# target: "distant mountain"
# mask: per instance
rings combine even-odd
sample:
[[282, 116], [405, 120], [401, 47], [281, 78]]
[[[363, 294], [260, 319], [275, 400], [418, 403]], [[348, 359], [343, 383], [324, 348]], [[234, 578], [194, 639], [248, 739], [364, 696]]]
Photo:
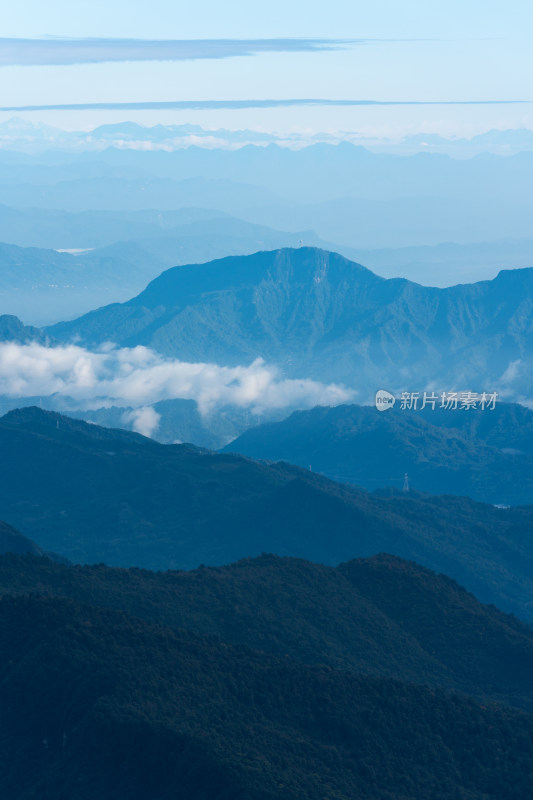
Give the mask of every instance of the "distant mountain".
[[0, 315], [0, 342], [9, 341], [21, 344], [25, 344], [29, 342], [37, 342], [41, 344], [51, 343], [51, 339], [41, 329], [31, 326], [25, 326], [16, 316], [8, 314]]
[[83, 255], [38, 248], [26, 248], [0, 243], [0, 312], [21, 317], [39, 324], [51, 323], [65, 317], [70, 318], [87, 310], [119, 298], [124, 298], [137, 290], [153, 277], [154, 273], [145, 265], [136, 267], [130, 260], [127, 246], [122, 253], [111, 255], [96, 252]]
[[[111, 258], [117, 261], [107, 275], [109, 281], [122, 274], [121, 264], [127, 260], [134, 275], [142, 275], [145, 282], [157, 276], [163, 269], [181, 264], [201, 262], [229, 255], [242, 255], [264, 249], [298, 245], [301, 239], [307, 246], [315, 246], [338, 252], [350, 259], [366, 266], [384, 277], [404, 277], [427, 286], [446, 286], [478, 280], [491, 279], [503, 268], [533, 267], [533, 240], [527, 238], [472, 242], [465, 244], [446, 242], [425, 246], [364, 248], [359, 241], [352, 246], [324, 241], [312, 231], [300, 228], [293, 232], [275, 229], [238, 219], [216, 209], [185, 208], [175, 211], [114, 212], [110, 211], [71, 212], [41, 208], [15, 209], [0, 205], [0, 240], [18, 246], [62, 250], [96, 250], [93, 256], [100, 259]], [[90, 265], [90, 253], [77, 256]]]
[[54, 288], [58, 294], [60, 290], [70, 290], [74, 297], [77, 290], [90, 291], [94, 294], [95, 290], [100, 289], [102, 297], [111, 290], [116, 293], [140, 284], [154, 277], [155, 271], [150, 263], [141, 263], [141, 251], [134, 245], [127, 243], [110, 251], [106, 248], [84, 251], [61, 252], [51, 249], [18, 246], [0, 243], [0, 263], [2, 267], [0, 278], [0, 297], [4, 298], [9, 291], [9, 300], [16, 298], [16, 291], [24, 298], [28, 294]]
[[2, 719], [0, 791], [4, 800], [69, 800], [74, 797], [131, 800], [184, 796], [191, 800], [246, 797], [250, 800], [316, 800], [328, 796], [346, 800], [361, 796], [379, 800], [403, 800], [407, 797], [441, 800], [460, 796], [474, 800], [512, 800], [532, 794], [533, 718], [529, 714], [394, 680], [347, 674], [327, 667], [308, 667], [194, 634], [153, 625], [114, 611], [79, 604], [66, 600], [33, 596], [0, 600], [0, 714]]
[[370, 269], [385, 278], [403, 277], [426, 286], [448, 287], [457, 284], [493, 279], [503, 269], [529, 268], [533, 266], [533, 242], [532, 238], [508, 239], [501, 241], [472, 242], [467, 244], [461, 244], [446, 242], [431, 246], [371, 249], [359, 249], [336, 245], [333, 249], [352, 260], [363, 264]]
[[9, 242], [46, 244], [46, 247], [25, 247], [0, 243], [0, 311], [13, 314], [41, 325], [76, 316], [108, 303], [125, 300], [140, 291], [166, 268], [193, 262], [205, 262], [219, 257], [252, 253], [258, 250], [298, 245], [303, 236], [308, 244], [324, 245], [312, 232], [292, 233], [270, 229], [215, 212], [210, 213], [192, 209], [179, 212], [117, 214], [96, 212], [79, 214], [37, 211], [19, 212], [0, 207], [0, 230]]
[[386, 496], [335, 483], [323, 477], [286, 464], [266, 465], [238, 456], [216, 454], [187, 445], [162, 445], [133, 433], [102, 428], [35, 408], [11, 412], [0, 420], [1, 482], [0, 517], [21, 529], [45, 549], [61, 553], [71, 561], [157, 568], [192, 568], [201, 563], [217, 565], [266, 552], [301, 557], [326, 564], [388, 552], [451, 575], [485, 602], [492, 602], [527, 619], [533, 619], [533, 552], [529, 531], [533, 517], [533, 507], [499, 509], [463, 498], [394, 494]]
[[298, 150], [319, 143], [335, 146], [340, 142], [353, 146], [362, 145], [373, 153], [412, 155], [418, 153], [440, 153], [462, 158], [469, 158], [484, 153], [507, 155], [533, 150], [533, 132], [528, 129], [493, 129], [468, 139], [456, 137], [448, 138], [438, 134], [424, 132], [406, 136], [401, 139], [379, 138], [348, 131], [309, 134], [293, 132], [286, 137], [268, 131], [212, 129], [189, 123], [173, 125], [159, 124], [148, 126], [128, 121], [100, 125], [89, 131], [67, 131], [47, 125], [13, 117], [0, 124], [3, 151], [20, 158], [22, 154], [39, 154], [40, 160], [62, 151], [63, 156], [91, 152], [95, 159], [103, 148], [141, 150], [159, 149], [165, 154], [186, 148], [193, 150], [204, 148], [208, 150], [242, 147], [248, 144], [268, 145], [278, 144]]
[[518, 505], [533, 503], [533, 411], [518, 405], [500, 403], [492, 410], [401, 410], [398, 406], [382, 414], [372, 406], [340, 406], [293, 413], [288, 419], [250, 429], [227, 446], [224, 451], [272, 461], [284, 461], [313, 469], [335, 480], [345, 481], [372, 489], [382, 486], [402, 487], [404, 473], [408, 473], [411, 486], [420, 491], [441, 494], [467, 495], [481, 502]]
[[111, 305], [73, 321], [47, 328], [51, 335], [65, 342], [75, 338], [91, 346], [109, 340], [128, 346], [147, 345], [164, 354], [190, 361], [211, 361], [227, 365], [247, 364], [259, 356], [281, 367], [288, 376], [346, 383], [359, 390], [362, 402], [368, 400], [378, 388], [420, 390], [430, 385], [440, 390], [501, 391], [510, 399], [533, 396], [529, 354], [533, 351], [533, 269], [502, 271], [494, 280], [442, 289], [428, 288], [400, 279], [385, 280], [337, 254], [307, 247], [259, 253], [167, 270], [139, 295], [126, 303]]
[[67, 131], [40, 123], [30, 122], [21, 118], [14, 117], [0, 124], [0, 133], [2, 137], [2, 149], [15, 151], [16, 155], [38, 153], [41, 158], [46, 158], [52, 152], [63, 151], [63, 153], [98, 152], [104, 148], [128, 145], [133, 148], [150, 144], [161, 145], [164, 150], [182, 148], [194, 144], [210, 148], [214, 146], [224, 147], [256, 142], [264, 145], [281, 138], [272, 133], [249, 130], [207, 129], [195, 124], [162, 125], [146, 126], [129, 121], [99, 125], [91, 131]]
[[5, 205], [0, 205], [0, 240], [17, 246], [60, 250], [64, 249], [79, 250], [99, 248], [114, 244], [118, 241], [128, 241], [153, 237], [168, 234], [174, 228], [225, 216], [222, 211], [186, 207], [175, 211], [150, 210], [137, 212], [116, 212], [105, 210], [78, 212], [33, 207], [25, 208], [15, 208]]
[[[265, 204], [239, 209], [239, 215], [248, 221], [276, 228], [311, 229], [324, 240], [336, 243], [340, 246], [358, 249], [405, 248], [420, 246], [428, 247], [450, 242], [466, 245], [472, 242], [500, 242], [507, 239], [529, 238], [531, 233], [527, 223], [533, 211], [533, 199], [527, 189], [524, 193], [518, 186], [518, 174], [513, 181], [503, 174], [501, 187], [512, 185], [524, 199], [519, 203], [517, 196], [504, 203], [502, 193], [494, 194], [493, 185], [486, 188], [484, 195], [469, 185], [462, 194], [458, 184], [451, 192], [452, 183], [438, 195], [435, 186], [427, 185], [420, 195], [415, 189], [402, 192], [399, 186], [376, 195], [376, 184], [362, 184], [366, 190], [361, 198], [355, 191], [325, 199], [319, 196], [314, 202], [309, 199], [298, 204], [289, 201]], [[493, 164], [480, 157], [477, 164], [495, 181], [496, 177], [491, 171]], [[533, 153], [527, 153], [529, 164], [523, 163], [524, 176], [532, 173]], [[413, 175], [406, 173], [404, 187], [410, 185]], [[417, 168], [423, 168], [423, 155]]]
[[462, 138], [450, 139], [434, 134], [421, 134], [405, 137], [401, 143], [406, 149], [412, 148], [422, 149], [427, 152], [436, 152], [447, 153], [461, 157], [470, 157], [481, 152], [508, 155], [533, 150], [533, 131], [524, 128], [504, 130], [493, 129], [474, 136], [469, 139]]
[[[275, 409], [260, 416], [249, 413], [247, 409], [243, 409], [236, 406], [215, 410], [210, 414], [202, 416], [195, 400], [162, 400], [150, 406], [159, 416], [159, 424], [150, 437], [164, 444], [191, 443], [199, 447], [218, 450], [236, 438], [243, 431], [251, 427], [261, 419], [280, 420], [286, 416], [286, 409]], [[123, 428], [134, 430], [135, 413], [133, 408], [104, 407], [94, 410], [68, 409], [68, 401], [52, 403], [57, 398], [48, 398], [44, 406], [51, 410], [57, 410], [61, 413], [106, 427]], [[25, 404], [19, 401], [15, 405], [0, 398], [0, 410], [5, 404], [5, 412]]]
[[8, 555], [0, 559], [0, 595], [29, 593], [68, 598], [80, 602], [119, 610], [148, 621], [187, 629], [237, 645], [242, 645], [307, 664], [325, 664], [335, 669], [397, 679], [463, 692], [481, 700], [494, 700], [533, 712], [533, 693], [530, 678], [533, 667], [533, 631], [529, 626], [489, 606], [484, 606], [449, 578], [387, 554], [345, 563], [334, 569], [300, 560], [266, 555], [223, 567], [199, 569], [191, 572], [152, 572], [137, 569], [119, 570], [99, 565], [94, 567], [64, 566], [46, 560]]
[[[303, 237], [307, 244], [324, 244], [312, 231], [290, 232], [251, 223], [216, 210], [211, 211], [191, 208], [178, 211], [104, 212], [81, 212], [76, 214], [60, 211], [49, 212], [43, 209], [16, 210], [1, 206], [0, 211], [0, 231], [8, 244], [0, 244], [0, 258], [5, 267], [1, 288], [22, 287], [25, 281], [43, 283], [43, 277], [54, 277], [53, 268], [60, 281], [70, 276], [76, 280], [78, 271], [85, 277], [89, 274], [89, 269], [108, 260], [105, 278], [114, 283], [124, 280], [122, 260], [130, 260], [130, 266], [146, 278], [149, 273], [153, 278], [165, 267], [196, 261], [200, 262], [231, 254], [240, 255], [262, 249], [272, 249], [283, 244], [297, 246]], [[115, 268], [111, 270], [112, 260], [119, 260]], [[71, 261], [73, 253], [77, 260]]]
[[[109, 209], [120, 211], [151, 209], [164, 210], [196, 205], [246, 217], [248, 221], [279, 229], [312, 230], [324, 240], [359, 249], [432, 245], [447, 242], [491, 241], [529, 237], [533, 203], [532, 191], [533, 153], [524, 152], [504, 157], [484, 153], [474, 158], [452, 158], [438, 153], [420, 152], [409, 157], [377, 153], [348, 142], [336, 144], [320, 143], [297, 149], [276, 145], [223, 148], [181, 147], [172, 152], [150, 146], [148, 150], [110, 146], [99, 153], [46, 152], [33, 157], [0, 152], [2, 167], [0, 202], [22, 208], [37, 207], [83, 211]], [[102, 146], [113, 141], [102, 138]]]
[[276, 202], [277, 197], [275, 193], [264, 188], [236, 179], [214, 179], [207, 177], [192, 177], [177, 180], [166, 177], [155, 177], [144, 175], [108, 175], [102, 174], [95, 177], [89, 176], [37, 185], [32, 182], [11, 184], [0, 184], [0, 203], [20, 207], [43, 207], [48, 209], [67, 210], [78, 212], [107, 209], [114, 211], [141, 211], [147, 208], [171, 210], [194, 206], [211, 209], [221, 209], [226, 212], [238, 214], [249, 206]]

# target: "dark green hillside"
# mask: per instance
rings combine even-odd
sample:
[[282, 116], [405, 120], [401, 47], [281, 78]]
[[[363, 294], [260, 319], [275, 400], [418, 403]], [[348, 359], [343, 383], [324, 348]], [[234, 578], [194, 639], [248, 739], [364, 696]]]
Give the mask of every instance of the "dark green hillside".
[[515, 800], [533, 793], [533, 717], [491, 705], [482, 707], [467, 699], [390, 680], [349, 675], [323, 667], [306, 667], [190, 634], [150, 625], [114, 612], [62, 600], [34, 598], [3, 598], [0, 607], [0, 793], [5, 800], [167, 800], [178, 796], [192, 800], [272, 800], [281, 796], [294, 800], [354, 800], [450, 800]]
[[423, 496], [377, 496], [286, 464], [268, 465], [230, 454], [220, 455], [185, 445], [162, 445], [136, 434], [105, 429], [35, 408], [11, 412], [0, 420], [0, 446], [3, 456], [0, 465], [0, 515], [47, 550], [60, 553], [71, 561], [157, 568], [193, 568], [201, 564], [219, 565], [264, 552], [295, 556], [330, 565], [387, 551], [450, 575], [482, 599], [530, 620], [532, 616], [533, 578], [532, 507], [501, 510], [463, 498]]
[[265, 556], [224, 567], [199, 569], [191, 572], [155, 573], [137, 569], [121, 570], [98, 565], [93, 567], [61, 566], [44, 559], [7, 556], [0, 558], [0, 594], [39, 593], [117, 609], [149, 621], [191, 630], [235, 644], [245, 645], [305, 663], [321, 663], [339, 669], [458, 690], [479, 698], [496, 700], [533, 711], [533, 630], [521, 622], [489, 606], [484, 606], [451, 579], [391, 556], [378, 556], [365, 560], [355, 560], [333, 568], [294, 559]]

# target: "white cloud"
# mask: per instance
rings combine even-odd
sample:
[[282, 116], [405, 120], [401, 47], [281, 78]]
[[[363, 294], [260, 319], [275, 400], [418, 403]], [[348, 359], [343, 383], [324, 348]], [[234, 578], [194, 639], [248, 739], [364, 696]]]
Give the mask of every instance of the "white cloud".
[[161, 415], [149, 406], [145, 406], [126, 412], [123, 416], [123, 423], [131, 426], [133, 430], [147, 437], [152, 437], [160, 424]]
[[505, 371], [501, 377], [501, 382], [506, 385], [511, 384], [515, 382], [522, 377], [523, 370], [523, 366], [522, 361], [519, 359], [509, 363], [509, 364]]
[[[145, 347], [119, 348], [108, 344], [95, 352], [76, 345], [49, 347], [36, 343], [24, 344], [6, 342], [0, 344], [0, 394], [19, 398], [58, 394], [72, 398], [80, 408], [87, 409], [120, 405], [139, 409], [161, 400], [179, 398], [196, 400], [200, 412], [204, 415], [224, 406], [233, 405], [257, 411], [279, 408], [304, 408], [319, 405], [333, 405], [353, 401], [356, 391], [337, 384], [325, 384], [308, 379], [283, 379], [276, 368], [258, 359], [248, 366], [226, 367], [208, 363], [190, 363], [165, 358]], [[155, 419], [145, 413], [139, 424], [147, 424]]]

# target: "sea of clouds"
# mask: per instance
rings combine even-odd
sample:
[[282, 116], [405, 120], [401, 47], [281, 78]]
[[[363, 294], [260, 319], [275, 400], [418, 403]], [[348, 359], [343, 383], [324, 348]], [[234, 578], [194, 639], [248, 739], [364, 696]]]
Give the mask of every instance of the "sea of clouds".
[[336, 405], [354, 400], [356, 391], [339, 384], [325, 384], [308, 379], [284, 379], [277, 368], [259, 359], [247, 366], [227, 367], [209, 363], [192, 363], [166, 358], [146, 347], [122, 348], [110, 344], [94, 351], [76, 345], [50, 346], [34, 343], [0, 342], [0, 395], [17, 398], [59, 395], [67, 397], [83, 410], [124, 406], [132, 408], [130, 423], [135, 430], [150, 435], [157, 427], [159, 416], [150, 406], [158, 401], [178, 398], [196, 401], [200, 414], [207, 415], [223, 407], [234, 406], [260, 413], [274, 409], [309, 408], [318, 405]]

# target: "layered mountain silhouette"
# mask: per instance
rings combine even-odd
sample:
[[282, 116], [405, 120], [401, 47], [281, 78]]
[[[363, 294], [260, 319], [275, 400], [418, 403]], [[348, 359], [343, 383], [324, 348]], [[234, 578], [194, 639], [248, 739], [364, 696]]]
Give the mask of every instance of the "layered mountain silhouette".
[[532, 507], [500, 509], [464, 498], [397, 494], [381, 495], [333, 482], [322, 476], [284, 463], [269, 465], [231, 454], [217, 454], [187, 445], [162, 445], [131, 432], [106, 429], [35, 408], [10, 412], [0, 420], [1, 473], [2, 489], [0, 515], [45, 549], [57, 552], [73, 561], [156, 568], [196, 568], [200, 563], [218, 565], [267, 551], [332, 564], [385, 551], [414, 560], [452, 576], [483, 600], [531, 620], [533, 552], [529, 533], [533, 514]]
[[[187, 147], [170, 152], [111, 147], [100, 153], [44, 152], [32, 156], [3, 151], [0, 201], [16, 207], [85, 210], [115, 209], [115, 213], [130, 209], [162, 211], [197, 205], [245, 216], [249, 221], [282, 229], [299, 230], [312, 229], [325, 240], [363, 248], [433, 245], [443, 242], [498, 241], [530, 235], [532, 153], [522, 152], [505, 158], [485, 154], [474, 158], [452, 158], [426, 152], [410, 157], [374, 154], [362, 147], [343, 142], [337, 145], [320, 143], [298, 149], [280, 146], [250, 146], [227, 149]], [[3, 241], [15, 241], [2, 235]]]
[[273, 800], [282, 796], [296, 800], [331, 796], [344, 800], [366, 796], [378, 800], [403, 800], [406, 796], [442, 800], [461, 795], [475, 800], [512, 800], [532, 794], [533, 719], [530, 714], [395, 680], [343, 673], [324, 666], [304, 666], [293, 661], [138, 620], [116, 611], [36, 595], [21, 598], [5, 597], [0, 601], [0, 711], [2, 720], [0, 789], [5, 800], [65, 800], [76, 797], [130, 800], [184, 796], [193, 800], [245, 797], [254, 800]]
[[0, 595], [25, 595], [33, 592], [43, 596], [69, 598], [79, 603], [119, 610], [153, 623], [192, 630], [201, 635], [290, 658], [295, 662], [327, 665], [332, 668], [456, 690], [485, 701], [489, 699], [533, 711], [533, 693], [530, 678], [533, 667], [533, 631], [529, 626], [491, 606], [483, 605], [450, 578], [393, 556], [382, 554], [371, 558], [353, 560], [332, 568], [298, 559], [265, 555], [222, 567], [203, 567], [190, 572], [119, 569], [103, 566], [66, 566], [41, 558], [7, 555], [0, 558]]
[[384, 279], [335, 253], [304, 247], [227, 258], [201, 265], [190, 265], [167, 270], [131, 301], [102, 308], [76, 320], [52, 326], [48, 333], [64, 342], [75, 338], [90, 346], [110, 340], [126, 346], [145, 345], [167, 355], [190, 361], [208, 361], [230, 365], [248, 363], [259, 356], [281, 367], [286, 375], [347, 383], [359, 391], [362, 401], [379, 388], [418, 390], [434, 384], [440, 389], [504, 391], [511, 397], [532, 392], [528, 355], [533, 344], [533, 269], [502, 271], [494, 280], [442, 289], [424, 287], [402, 279]]
[[402, 410], [398, 402], [394, 408], [382, 413], [369, 406], [318, 407], [308, 411], [295, 412], [287, 419], [250, 429], [227, 446], [224, 452], [236, 452], [255, 458], [287, 462], [305, 467], [312, 465], [313, 470], [337, 480], [345, 481], [372, 489], [383, 486], [402, 487], [404, 474], [408, 473], [410, 486], [420, 491], [441, 494], [467, 495], [479, 501], [497, 504], [533, 504], [533, 411], [520, 405], [500, 403], [489, 409], [448, 409]]

